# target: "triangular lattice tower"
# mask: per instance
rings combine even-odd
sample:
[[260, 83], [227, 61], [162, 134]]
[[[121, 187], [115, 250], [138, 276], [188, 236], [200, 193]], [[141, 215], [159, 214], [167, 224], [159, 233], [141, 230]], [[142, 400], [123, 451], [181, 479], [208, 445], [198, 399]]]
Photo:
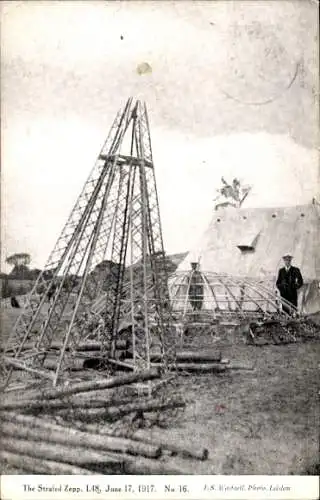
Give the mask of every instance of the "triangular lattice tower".
[[[100, 305], [97, 313], [100, 319], [101, 349], [106, 356], [113, 356], [121, 322], [129, 319], [132, 331], [133, 357], [133, 369], [138, 370], [150, 367], [150, 342], [155, 339], [161, 348], [164, 369], [174, 360], [174, 342], [172, 335], [170, 304], [167, 286], [166, 265], [163, 243], [148, 120], [146, 106], [139, 101], [129, 99], [123, 111], [118, 113], [94, 167], [50, 256], [45, 267], [28, 298], [26, 305], [13, 330], [5, 348], [4, 361], [6, 386], [9, 382], [13, 367], [19, 367], [40, 377], [52, 379], [54, 385], [67, 378], [66, 363], [68, 353], [87, 335], [85, 318], [98, 301]], [[61, 340], [62, 347], [58, 354], [58, 361], [53, 371], [45, 368], [45, 360], [53, 341]], [[102, 262], [108, 264], [108, 289], [102, 294], [107, 279], [97, 271]]]

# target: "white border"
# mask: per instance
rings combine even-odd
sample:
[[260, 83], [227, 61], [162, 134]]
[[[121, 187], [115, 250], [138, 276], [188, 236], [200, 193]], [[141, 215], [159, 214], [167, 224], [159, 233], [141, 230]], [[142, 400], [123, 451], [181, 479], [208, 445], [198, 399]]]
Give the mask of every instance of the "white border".
[[1, 479], [1, 500], [74, 500], [91, 500], [95, 498], [113, 500], [119, 499], [124, 500], [136, 499], [173, 500], [179, 499], [194, 500], [210, 499], [229, 500], [319, 500], [319, 478], [315, 476], [176, 476], [128, 476], [124, 475], [104, 476], [97, 475], [79, 476], [74, 475], [66, 476], [31, 475], [3, 475]]

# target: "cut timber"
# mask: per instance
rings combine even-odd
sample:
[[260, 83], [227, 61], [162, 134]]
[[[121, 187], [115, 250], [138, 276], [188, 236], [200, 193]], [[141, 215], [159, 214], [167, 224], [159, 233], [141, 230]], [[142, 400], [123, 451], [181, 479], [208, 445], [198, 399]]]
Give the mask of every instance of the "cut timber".
[[[73, 347], [74, 346], [67, 346], [66, 350], [85, 351], [101, 351], [102, 342], [92, 341], [88, 341], [86, 342], [81, 342]], [[129, 341], [122, 339], [118, 339], [116, 343], [116, 349], [122, 349], [126, 350], [129, 346]], [[63, 344], [59, 341], [55, 341], [50, 344], [50, 349], [55, 350], [60, 350]], [[23, 345], [23, 351], [28, 350], [33, 350], [35, 344], [28, 342]], [[10, 352], [10, 348], [9, 350], [5, 352]], [[108, 344], [105, 345], [108, 347]]]
[[88, 397], [86, 398], [77, 398], [75, 395], [73, 398], [62, 400], [64, 399], [54, 400], [22, 400], [8, 401], [0, 405], [0, 411], [23, 410], [23, 413], [32, 411], [61, 410], [67, 409], [71, 410], [80, 408], [84, 409], [105, 408], [117, 406], [123, 406], [132, 402], [132, 401], [128, 399], [124, 401], [113, 401], [110, 399], [96, 399]]
[[149, 460], [139, 457], [134, 460], [126, 461], [124, 468], [125, 474], [136, 475], [182, 475], [191, 474], [191, 471], [187, 469], [185, 464], [172, 464], [167, 460], [163, 462], [159, 460]]
[[25, 415], [16, 415], [13, 413], [3, 413], [0, 418], [6, 421], [6, 425], [1, 421], [1, 431], [12, 436], [19, 436], [22, 438], [52, 442], [70, 446], [78, 446], [95, 449], [99, 451], [109, 451], [127, 453], [133, 455], [142, 455], [147, 457], [156, 458], [161, 455], [161, 447], [147, 444], [147, 445], [128, 439], [117, 438], [109, 436], [101, 436], [79, 431], [75, 429], [51, 423], [42, 419]]
[[97, 402], [105, 402], [105, 407], [124, 405], [133, 401], [134, 389], [135, 385], [127, 387], [131, 389], [126, 391], [126, 395], [120, 398], [117, 391], [106, 389], [90, 391], [54, 399], [39, 399], [39, 393], [36, 394], [24, 391], [23, 396], [18, 398], [18, 394], [4, 394], [0, 404], [0, 411], [6, 411], [32, 408], [40, 407], [53, 408], [59, 407], [61, 403], [75, 406], [82, 403]]
[[[122, 473], [127, 474], [133, 474], [146, 475], [150, 474], [155, 475], [169, 474], [176, 475], [189, 474], [192, 472], [186, 468], [186, 464], [180, 463], [182, 464], [171, 463], [167, 458], [165, 462], [160, 460], [156, 460], [139, 456], [131, 456], [124, 454], [119, 455], [119, 460], [123, 461], [123, 466]], [[37, 449], [39, 442], [34, 442], [29, 445], [29, 441], [23, 441], [23, 448], [25, 445], [29, 453], [25, 453], [25, 459], [30, 460], [29, 465], [33, 460], [37, 460], [42, 463], [42, 461], [37, 458], [31, 458], [29, 449]], [[11, 439], [9, 443], [10, 450], [17, 447], [17, 445], [12, 445], [13, 442], [20, 442], [20, 446], [22, 440]], [[99, 464], [96, 466], [92, 463], [87, 465], [87, 468], [94, 469], [92, 473], [97, 472]], [[6, 438], [4, 447], [8, 448], [8, 438]], [[43, 443], [47, 450], [51, 443]], [[56, 464], [61, 466], [62, 469], [66, 464]], [[87, 448], [83, 448], [83, 453], [86, 453]], [[49, 472], [47, 473], [54, 474], [59, 472]], [[116, 454], [112, 454], [112, 457], [117, 457]], [[74, 448], [70, 446], [71, 453]], [[62, 459], [65, 460], [65, 455], [63, 455]], [[65, 474], [72, 473], [66, 471]], [[38, 473], [42, 472], [40, 469]], [[61, 471], [60, 474], [65, 473]], [[43, 460], [45, 463], [47, 460]], [[69, 465], [70, 468], [73, 467]]]
[[180, 456], [184, 458], [192, 458], [203, 461], [208, 459], [209, 453], [206, 448], [197, 449], [193, 446], [177, 445], [164, 439], [157, 436], [155, 437], [153, 432], [151, 439], [144, 430], [139, 429], [130, 436], [134, 439], [140, 440], [146, 443], [150, 442], [151, 443], [159, 445], [164, 450], [169, 450], [172, 454]]
[[[201, 363], [197, 364], [193, 363], [178, 363], [174, 365], [174, 369], [181, 371], [204, 372], [223, 372], [227, 370], [227, 366], [223, 364], [219, 363]], [[152, 363], [152, 367], [156, 367], [160, 366], [160, 365], [156, 363]]]
[[[172, 455], [176, 455], [185, 458], [190, 458], [203, 461], [208, 459], [209, 453], [206, 448], [198, 448], [194, 446], [175, 444], [167, 440], [162, 436], [162, 432], [158, 433], [152, 428], [151, 434], [143, 429], [139, 429], [133, 432], [119, 429], [117, 432], [117, 437], [126, 437], [146, 443], [159, 445], [163, 451], [168, 451]], [[114, 435], [111, 427], [104, 426], [102, 427], [95, 424], [87, 424], [81, 421], [76, 421], [77, 427], [82, 430], [93, 433], [99, 433], [102, 435]]]
[[17, 454], [3, 449], [0, 452], [0, 457], [5, 460], [9, 464], [22, 471], [26, 471], [35, 474], [64, 475], [93, 475], [92, 471], [82, 468], [59, 462], [36, 458], [21, 454], [22, 453]]
[[[124, 371], [132, 372], [134, 369], [134, 365], [132, 364], [127, 363], [114, 359], [110, 359], [109, 357], [108, 362], [108, 363], [115, 366]], [[123, 357], [126, 358], [126, 356]], [[123, 359], [122, 357], [121, 359]]]
[[234, 327], [239, 326], [240, 319], [238, 322], [237, 320], [231, 321], [224, 320], [219, 322], [219, 323], [221, 326]]
[[[23, 370], [29, 373], [33, 374], [37, 376], [41, 376], [45, 379], [49, 379], [53, 382], [53, 375], [42, 370], [38, 370], [31, 368], [28, 366], [24, 365]], [[6, 364], [16, 369], [21, 370], [21, 364], [16, 358], [12, 358], [7, 356], [3, 356], [1, 362]]]
[[[25, 469], [22, 469], [22, 467], [17, 467], [8, 463], [5, 459], [1, 460], [1, 451], [0, 453], [0, 461], [2, 468], [2, 475], [28, 475], [29, 471]], [[5, 455], [8, 452], [4, 452]]]
[[1, 436], [1, 445], [3, 449], [16, 453], [20, 453], [31, 457], [56, 461], [84, 467], [92, 470], [92, 469], [106, 473], [121, 473], [123, 469], [123, 461], [120, 455], [117, 461], [114, 457], [111, 457], [106, 454], [97, 452], [92, 450], [74, 446], [70, 447], [62, 445], [53, 444], [45, 441], [36, 441], [20, 439], [21, 436], [11, 437]]
[[[177, 362], [184, 361], [193, 362], [191, 361], [204, 362], [220, 362], [221, 358], [221, 352], [209, 353], [211, 352], [183, 351], [177, 351], [175, 356]], [[150, 353], [151, 361], [157, 361], [161, 360], [161, 354], [157, 353]]]
[[[86, 353], [78, 351], [68, 358], [66, 357], [65, 361], [67, 369], [71, 371], [96, 370], [107, 367], [109, 363], [110, 364], [121, 365], [125, 365], [115, 360], [109, 360], [106, 356], [102, 356], [100, 351], [89, 351]], [[59, 356], [54, 354], [54, 351], [52, 351], [47, 354], [43, 364], [43, 368], [50, 370], [56, 370], [59, 362]], [[116, 357], [126, 357], [126, 351], [116, 351]], [[131, 372], [133, 370], [129, 367]]]
[[[107, 379], [103, 379], [81, 382], [65, 387], [61, 387], [54, 389], [46, 389], [40, 392], [38, 391], [33, 395], [41, 399], [54, 399], [72, 395], [74, 394], [97, 390], [108, 389], [143, 381], [152, 380], [160, 377], [160, 370], [155, 368], [150, 370], [133, 373], [124, 374]], [[32, 397], [30, 393], [28, 397]]]
[[[85, 342], [81, 342], [76, 346], [75, 350], [78, 351], [91, 351], [100, 350], [101, 348], [101, 342], [93, 341], [89, 341]], [[116, 349], [127, 349], [129, 346], [129, 341], [124, 339], [117, 339], [116, 342]], [[108, 346], [108, 343], [106, 343], [105, 346]]]
[[[75, 410], [71, 413], [73, 418], [85, 421], [92, 421], [101, 420], [115, 421], [128, 414], [136, 412], [142, 413], [147, 412], [162, 411], [173, 408], [184, 407], [186, 403], [177, 401], [162, 402], [155, 400], [151, 401], [129, 403], [129, 404], [117, 407], [101, 408], [91, 409], [83, 411], [79, 410]], [[68, 410], [63, 410], [58, 414], [63, 415], [67, 415], [71, 412]]]
[[3, 451], [2, 454], [0, 450], [0, 458], [1, 474], [4, 475], [14, 476], [26, 474], [29, 474], [29, 471], [26, 469], [21, 468], [23, 467], [16, 467], [15, 465], [11, 465], [4, 457], [4, 456], [7, 452]]
[[[66, 366], [67, 369], [73, 371], [81, 371], [91, 369], [99, 369], [107, 364], [107, 360], [97, 356], [93, 357], [92, 356], [84, 358], [82, 357], [77, 357], [73, 357], [65, 360]], [[48, 355], [44, 361], [43, 366], [45, 369], [52, 370], [56, 370], [59, 362], [59, 357], [57, 356]]]
[[111, 395], [104, 390], [101, 391], [85, 392], [67, 398], [42, 400], [30, 398], [27, 399], [7, 398], [0, 404], [0, 412], [2, 411], [23, 410], [23, 413], [34, 410], [60, 410], [70, 408], [106, 408], [116, 406], [121, 406], [132, 403], [132, 398], [128, 397], [114, 400]]

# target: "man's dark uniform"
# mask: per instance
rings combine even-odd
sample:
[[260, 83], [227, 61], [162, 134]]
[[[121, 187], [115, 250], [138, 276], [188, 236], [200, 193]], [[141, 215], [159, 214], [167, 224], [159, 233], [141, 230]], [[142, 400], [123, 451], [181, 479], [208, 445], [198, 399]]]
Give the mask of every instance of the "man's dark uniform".
[[189, 292], [188, 290], [189, 301], [193, 310], [201, 310], [203, 303], [204, 296], [204, 292], [202, 276], [199, 270], [196, 269], [195, 265], [192, 264], [192, 268], [191, 275], [189, 278]]
[[286, 267], [282, 267], [279, 271], [277, 280], [276, 285], [279, 290], [281, 297], [289, 302], [297, 309], [297, 305], [298, 297], [297, 291], [303, 284], [303, 279], [299, 268], [291, 266], [287, 269]]

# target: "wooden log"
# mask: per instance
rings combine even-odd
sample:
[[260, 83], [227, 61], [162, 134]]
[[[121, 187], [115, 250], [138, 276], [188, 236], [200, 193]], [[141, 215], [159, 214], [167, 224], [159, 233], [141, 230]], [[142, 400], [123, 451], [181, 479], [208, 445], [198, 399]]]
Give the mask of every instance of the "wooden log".
[[91, 421], [101, 420], [114, 421], [119, 419], [126, 415], [136, 412], [142, 413], [147, 412], [162, 411], [173, 408], [184, 407], [186, 403], [177, 401], [171, 401], [163, 403], [156, 400], [151, 401], [130, 403], [126, 405], [117, 407], [102, 408], [90, 409], [86, 410], [76, 409], [70, 414], [70, 410], [63, 410], [59, 411], [60, 415], [66, 416], [71, 415], [74, 418], [90, 422]]
[[[221, 352], [213, 352], [205, 351], [207, 352], [191, 351], [177, 351], [175, 357], [178, 362], [186, 362], [184, 361], [190, 362], [194, 361], [195, 362], [221, 362]], [[157, 361], [161, 360], [161, 354], [156, 352], [151, 352], [150, 357], [151, 361]]]
[[[45, 458], [39, 458], [25, 454], [15, 453], [2, 449], [1, 456], [17, 467], [23, 466], [29, 472], [37, 474], [64, 475], [82, 474], [89, 475], [93, 475], [101, 472], [91, 464], [86, 468], [80, 467], [66, 463], [49, 460]], [[123, 462], [123, 469], [122, 474], [135, 475], [135, 474], [142, 475], [183, 475], [192, 473], [189, 466], [189, 471], [184, 463], [180, 464], [171, 463], [167, 458], [166, 461], [154, 460], [142, 457], [131, 457], [127, 455], [121, 455]], [[88, 467], [92, 467], [91, 471]]]
[[57, 400], [47, 400], [42, 401], [19, 401], [9, 402], [4, 404], [0, 406], [0, 411], [20, 410], [24, 410], [23, 413], [28, 412], [38, 411], [57, 410], [66, 410], [87, 409], [104, 408], [113, 404], [109, 401], [102, 400], [90, 401], [86, 401], [72, 402]]
[[[156, 475], [167, 474], [179, 475], [192, 473], [192, 471], [187, 469], [186, 464], [180, 463], [182, 464], [171, 463], [167, 456], [165, 462], [161, 460], [155, 460], [150, 458], [146, 458], [142, 456], [132, 456], [125, 454], [118, 455], [114, 453], [110, 454], [107, 455], [117, 458], [119, 457], [123, 462], [122, 474], [139, 474], [143, 475], [148, 474]], [[96, 469], [92, 473], [96, 472], [99, 464], [95, 466], [92, 462], [86, 466], [89, 468]], [[75, 474], [78, 472], [57, 472], [49, 472], [47, 473], [58, 474]], [[34, 460], [40, 460], [36, 458], [32, 458], [29, 456], [25, 455], [29, 465]], [[31, 448], [34, 449], [38, 446], [38, 442], [31, 443]], [[61, 463], [61, 468], [68, 464]], [[43, 443], [47, 446], [50, 443]], [[25, 441], [25, 443], [29, 443], [29, 441]], [[83, 450], [87, 451], [87, 448]], [[41, 471], [37, 472], [41, 474]], [[71, 449], [73, 450], [73, 445]]]
[[[131, 372], [134, 370], [134, 366], [131, 364], [123, 362], [117, 359], [108, 359], [108, 363], [115, 366], [124, 371]], [[126, 357], [125, 355], [124, 358], [120, 358], [123, 359], [127, 358]]]
[[[95, 341], [88, 341], [84, 342], [81, 342], [73, 348], [76, 351], [99, 351], [101, 348], [101, 342]], [[126, 350], [129, 346], [129, 341], [124, 339], [118, 339], [116, 342], [116, 349], [122, 349]], [[63, 344], [58, 341], [53, 341], [49, 349], [57, 350], [61, 350]], [[34, 343], [30, 342], [26, 342], [23, 347], [23, 350], [30, 350], [34, 348]], [[66, 349], [68, 352], [71, 348], [68, 345]], [[13, 349], [9, 349], [5, 352], [11, 352]], [[105, 343], [106, 347], [108, 347], [108, 343]], [[3, 346], [1, 350], [5, 350]]]
[[192, 473], [190, 469], [188, 471], [186, 464], [173, 464], [168, 460], [165, 461], [157, 460], [158, 461], [145, 459], [142, 457], [138, 457], [134, 460], [125, 461], [124, 468], [124, 474], [133, 475], [184, 475]]
[[[81, 342], [77, 345], [76, 350], [79, 351], [91, 351], [100, 350], [101, 348], [101, 342], [93, 341], [88, 341], [84, 342]], [[127, 349], [129, 345], [129, 344], [128, 340], [124, 339], [118, 339], [116, 342], [116, 349]], [[104, 344], [107, 348], [108, 344], [108, 343]]]
[[13, 368], [13, 369], [22, 370], [37, 376], [41, 375], [44, 379], [48, 379], [52, 381], [53, 381], [54, 377], [54, 375], [43, 370], [40, 370], [32, 368], [31, 367], [26, 365], [22, 368], [21, 364], [16, 358], [5, 356], [3, 356], [1, 361], [5, 364], [7, 364]]
[[[97, 370], [97, 369], [101, 368], [107, 364], [107, 360], [100, 357], [77, 357], [75, 356], [66, 360], [66, 366], [69, 370], [74, 371], [81, 371], [89, 369], [93, 369]], [[44, 361], [43, 365], [45, 369], [52, 370], [56, 370], [59, 362], [59, 357], [57, 356], [48, 355]]]
[[[89, 350], [82, 350], [78, 349], [74, 351], [73, 355], [81, 357], [85, 359], [95, 358], [108, 359], [107, 354], [106, 352], [102, 353], [101, 349]], [[126, 349], [121, 349], [117, 348], [115, 352], [116, 357], [123, 355], [127, 352]], [[58, 355], [58, 351], [53, 350], [49, 353], [53, 355]]]
[[[153, 458], [158, 458], [161, 454], [161, 447], [147, 444], [147, 445], [128, 439], [96, 435], [70, 428], [48, 422], [36, 417], [24, 415], [19, 415], [12, 413], [1, 413], [1, 419], [6, 421], [6, 433], [15, 436], [28, 439], [48, 441], [64, 445], [73, 446], [82, 446], [100, 451], [109, 452], [118, 452], [127, 453], [133, 455], [140, 455]], [[3, 428], [4, 423], [0, 422]]]
[[[226, 371], [227, 367], [227, 365], [219, 363], [203, 363], [199, 364], [191, 363], [176, 363], [173, 368], [179, 371], [202, 372], [215, 372], [217, 373]], [[158, 363], [151, 363], [152, 368], [153, 367], [157, 367], [162, 366]]]
[[22, 400], [8, 401], [0, 405], [0, 411], [23, 410], [23, 413], [35, 411], [60, 410], [92, 409], [113, 407], [120, 406], [124, 406], [133, 403], [131, 399], [116, 401], [109, 399], [98, 399], [86, 398], [77, 399], [74, 396], [72, 399], [46, 400]]
[[[66, 364], [69, 370], [73, 371], [92, 370], [97, 370], [106, 367], [111, 364], [122, 368], [132, 372], [134, 367], [121, 362], [116, 359], [110, 359], [102, 356], [100, 351], [90, 351], [90, 356], [81, 357], [74, 356], [70, 357]], [[59, 357], [57, 356], [48, 355], [45, 360], [43, 366], [47, 369], [52, 370], [56, 370], [59, 361]], [[116, 351], [116, 357], [125, 356], [126, 351]], [[84, 353], [78, 353], [79, 355]]]
[[113, 456], [78, 446], [71, 447], [55, 443], [54, 444], [45, 440], [45, 434], [41, 441], [31, 439], [35, 437], [35, 432], [31, 433], [25, 432], [27, 439], [22, 439], [24, 433], [20, 430], [19, 434], [12, 434], [13, 427], [9, 424], [3, 424], [1, 443], [3, 449], [16, 453], [21, 453], [32, 457], [46, 459], [78, 466], [106, 473], [121, 473], [123, 470], [123, 461], [120, 455], [117, 459]]
[[95, 391], [84, 393], [77, 394], [73, 396], [58, 399], [54, 400], [39, 400], [37, 395], [35, 394], [33, 390], [28, 391], [24, 391], [22, 395], [21, 393], [15, 394], [4, 394], [0, 404], [0, 411], [15, 410], [23, 409], [31, 407], [38, 407], [38, 405], [42, 405], [42, 406], [46, 403], [52, 402], [54, 408], [55, 401], [59, 402], [68, 403], [103, 399], [107, 401], [112, 401], [112, 396], [109, 390]]
[[53, 399], [60, 398], [80, 393], [92, 391], [96, 390], [109, 389], [139, 382], [152, 380], [160, 377], [160, 370], [156, 368], [152, 368], [154, 369], [139, 372], [124, 374], [106, 379], [92, 380], [83, 382], [75, 383], [72, 385], [65, 387], [60, 387], [52, 389], [44, 389], [43, 391], [34, 393], [35, 397], [42, 399]]
[[64, 401], [68, 401], [76, 403], [83, 401], [83, 402], [90, 401], [98, 401], [102, 400], [107, 401], [111, 404], [108, 406], [116, 406], [134, 402], [133, 401], [134, 392], [133, 392], [134, 386], [130, 386], [130, 390], [128, 392], [128, 388], [122, 392], [114, 390], [115, 391], [110, 391], [109, 389], [105, 389], [87, 392], [81, 393], [76, 394], [69, 397], [62, 398], [58, 400]]
[[[124, 437], [150, 444], [155, 444], [161, 447], [164, 453], [168, 451], [171, 455], [179, 456], [183, 458], [190, 458], [202, 461], [208, 460], [209, 452], [207, 448], [197, 448], [196, 446], [185, 444], [178, 444], [170, 442], [162, 436], [162, 431], [160, 435], [153, 428], [150, 435], [145, 429], [138, 429], [133, 432], [119, 429], [117, 432], [117, 437]], [[74, 425], [81, 430], [102, 435], [115, 435], [111, 428], [105, 425], [102, 427], [98, 425], [87, 423], [80, 421], [73, 421]]]
[[204, 448], [197, 449], [197, 448], [193, 446], [183, 445], [178, 445], [174, 443], [170, 442], [159, 436], [154, 436], [154, 432], [152, 433], [152, 437], [148, 437], [148, 435], [143, 429], [137, 429], [130, 437], [134, 439], [140, 440], [146, 443], [151, 443], [159, 445], [164, 450], [169, 450], [172, 454], [180, 456], [184, 458], [191, 458], [203, 461], [208, 459], [209, 455], [208, 449]]
[[[21, 410], [33, 409], [41, 408], [56, 409], [60, 407], [82, 406], [83, 402], [85, 407], [88, 404], [93, 403], [93, 407], [104, 407], [124, 405], [133, 402], [135, 394], [134, 390], [134, 386], [130, 386], [130, 391], [126, 387], [125, 396], [120, 397], [119, 392], [108, 389], [97, 390], [93, 391], [85, 392], [50, 400], [44, 399], [39, 399], [38, 395], [34, 396], [34, 393], [31, 394], [24, 390], [23, 399], [16, 394], [4, 394], [0, 404], [0, 411]], [[143, 397], [138, 397], [141, 402]]]
[[[80, 357], [73, 357], [65, 360], [68, 370], [75, 371], [81, 371], [89, 369], [98, 369], [103, 366], [107, 364], [107, 361], [102, 358], [96, 357], [90, 357], [86, 358]], [[46, 370], [56, 370], [59, 362], [59, 357], [52, 354], [53, 351], [47, 355], [43, 363], [43, 368]], [[13, 359], [6, 357], [6, 362], [12, 365], [16, 370], [27, 371], [37, 374], [37, 370], [32, 370], [28, 367], [23, 367], [18, 364], [15, 364]], [[53, 378], [53, 375], [50, 374], [47, 378]]]
[[90, 470], [59, 462], [31, 457], [20, 453], [18, 454], [2, 449], [0, 453], [1, 458], [5, 460], [9, 464], [15, 467], [21, 471], [20, 474], [24, 474], [24, 471], [35, 474], [65, 475], [91, 475], [95, 473]]
[[[22, 469], [22, 467], [18, 467], [14, 465], [11, 465], [4, 457], [1, 461], [2, 456], [1, 458], [2, 453], [0, 452], [1, 472], [2, 475], [28, 475], [29, 471], [26, 469]], [[3, 453], [6, 454], [5, 450]]]

